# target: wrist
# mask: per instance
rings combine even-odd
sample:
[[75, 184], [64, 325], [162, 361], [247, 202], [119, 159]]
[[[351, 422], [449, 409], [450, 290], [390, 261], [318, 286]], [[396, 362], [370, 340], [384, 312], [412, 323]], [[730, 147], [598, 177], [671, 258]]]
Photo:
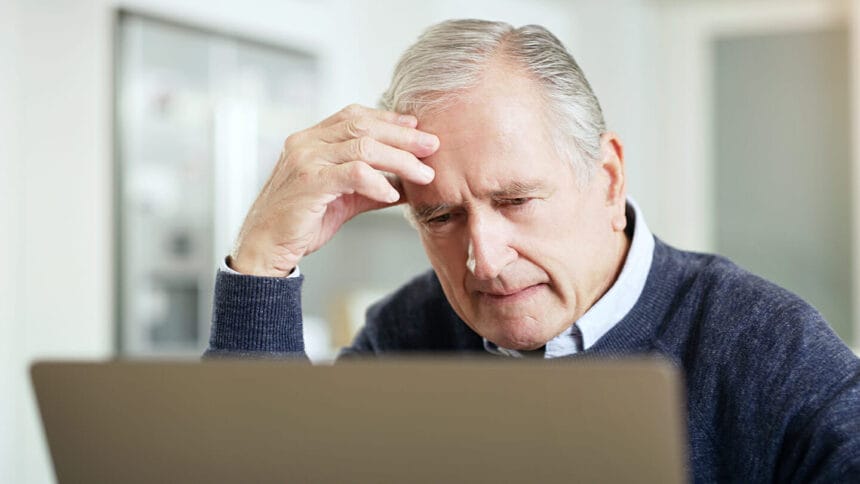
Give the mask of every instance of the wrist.
[[237, 251], [227, 257], [227, 263], [228, 267], [241, 274], [265, 277], [271, 277], [280, 278], [289, 276], [294, 271], [295, 265], [282, 265], [273, 263], [270, 258], [263, 257], [247, 250], [242, 251]]

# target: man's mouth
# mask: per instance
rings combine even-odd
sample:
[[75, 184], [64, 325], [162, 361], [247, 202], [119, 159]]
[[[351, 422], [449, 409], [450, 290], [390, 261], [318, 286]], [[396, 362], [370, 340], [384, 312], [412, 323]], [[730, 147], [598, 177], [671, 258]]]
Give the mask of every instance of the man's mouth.
[[511, 302], [525, 298], [530, 296], [546, 285], [544, 282], [532, 285], [526, 286], [511, 290], [495, 291], [479, 291], [478, 294], [482, 297], [494, 302]]

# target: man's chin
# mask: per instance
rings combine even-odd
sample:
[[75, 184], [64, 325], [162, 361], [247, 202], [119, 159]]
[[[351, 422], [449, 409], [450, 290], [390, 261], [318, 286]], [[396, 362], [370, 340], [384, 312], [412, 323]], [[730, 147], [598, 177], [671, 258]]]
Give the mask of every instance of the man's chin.
[[546, 341], [542, 342], [518, 343], [512, 343], [508, 345], [504, 344], [498, 345], [499, 346], [510, 350], [525, 351], [531, 351], [536, 350], [542, 347], [546, 344]]
[[512, 330], [499, 332], [495, 332], [486, 338], [501, 347], [508, 349], [522, 351], [529, 351], [537, 349], [545, 345], [554, 336], [545, 334], [538, 330], [524, 331], [523, 328], [512, 328]]
[[478, 307], [476, 313], [467, 318], [462, 318], [471, 329], [486, 339], [503, 348], [522, 351], [530, 351], [540, 348], [564, 330], [559, 319], [548, 322], [543, 318], [539, 319], [533, 315], [539, 311], [532, 310], [527, 312], [519, 311], [515, 314], [505, 314], [499, 311], [488, 311], [484, 308]]

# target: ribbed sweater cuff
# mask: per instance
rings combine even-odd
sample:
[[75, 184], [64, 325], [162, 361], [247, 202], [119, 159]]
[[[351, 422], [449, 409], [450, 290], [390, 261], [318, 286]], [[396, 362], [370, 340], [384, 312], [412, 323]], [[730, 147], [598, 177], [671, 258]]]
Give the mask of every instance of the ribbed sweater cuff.
[[303, 276], [292, 278], [277, 278], [250, 276], [218, 271], [215, 284], [213, 304], [213, 314], [210, 344], [207, 356], [261, 354], [302, 354], [304, 349], [301, 308], [301, 288]]

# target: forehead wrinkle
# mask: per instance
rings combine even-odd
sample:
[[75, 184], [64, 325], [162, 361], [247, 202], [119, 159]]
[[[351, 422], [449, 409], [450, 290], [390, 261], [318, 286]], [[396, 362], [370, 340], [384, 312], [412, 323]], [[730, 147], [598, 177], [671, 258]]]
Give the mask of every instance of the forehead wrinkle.
[[490, 192], [491, 197], [512, 197], [529, 195], [541, 190], [546, 186], [543, 182], [536, 180], [525, 180], [527, 181], [514, 180], [501, 188]]

